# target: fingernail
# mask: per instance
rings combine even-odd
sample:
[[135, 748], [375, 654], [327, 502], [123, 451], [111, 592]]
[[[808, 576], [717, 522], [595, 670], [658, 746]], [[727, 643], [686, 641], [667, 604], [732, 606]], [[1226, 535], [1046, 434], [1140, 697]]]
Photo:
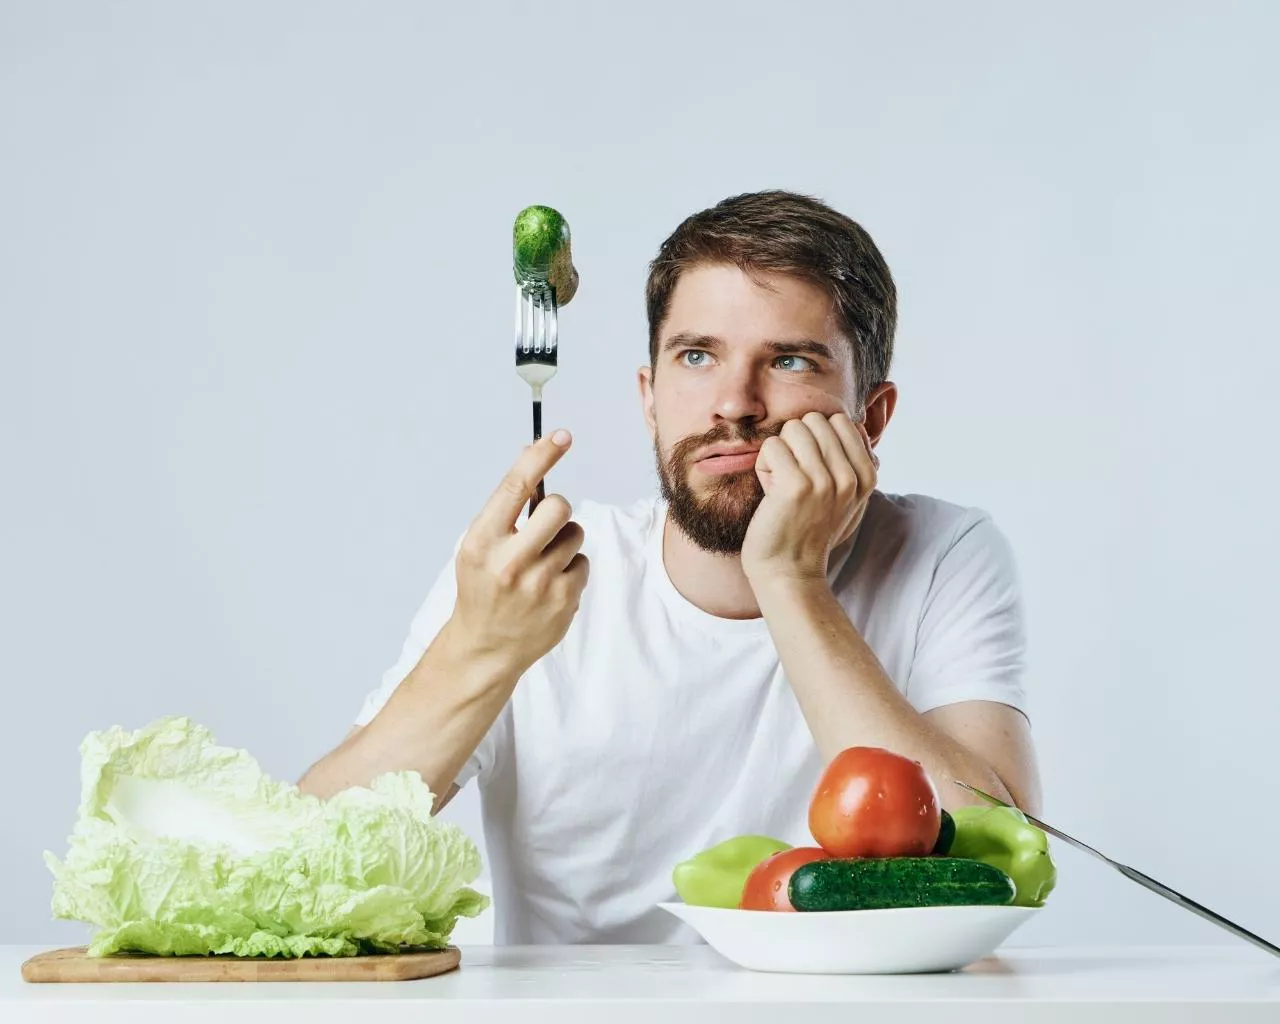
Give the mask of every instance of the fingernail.
[[552, 434], [552, 442], [561, 447], [567, 447], [571, 441], [571, 435], [567, 430], [559, 429]]

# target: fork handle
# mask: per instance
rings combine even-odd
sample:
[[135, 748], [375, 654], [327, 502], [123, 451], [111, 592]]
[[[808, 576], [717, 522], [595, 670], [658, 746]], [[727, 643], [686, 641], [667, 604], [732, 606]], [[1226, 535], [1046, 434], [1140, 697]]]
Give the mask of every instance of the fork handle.
[[[542, 438], [542, 403], [541, 398], [537, 397], [532, 401], [533, 425], [533, 437], [535, 442]], [[536, 508], [538, 503], [545, 498], [545, 488], [543, 480], [539, 480], [534, 494], [530, 501], [529, 512], [530, 517]]]

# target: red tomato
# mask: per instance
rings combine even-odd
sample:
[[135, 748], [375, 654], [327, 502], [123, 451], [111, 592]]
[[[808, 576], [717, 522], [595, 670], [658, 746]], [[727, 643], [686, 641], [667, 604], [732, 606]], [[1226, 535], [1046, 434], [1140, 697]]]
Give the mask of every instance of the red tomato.
[[803, 865], [816, 860], [828, 859], [828, 855], [824, 850], [810, 847], [800, 847], [779, 852], [770, 856], [756, 866], [748, 877], [739, 906], [739, 909], [795, 912], [789, 898], [789, 882], [794, 871]]
[[809, 826], [814, 839], [833, 858], [912, 856], [929, 856], [939, 836], [941, 817], [936, 789], [920, 763], [882, 748], [854, 747], [843, 751], [830, 762], [819, 782], [810, 805]]

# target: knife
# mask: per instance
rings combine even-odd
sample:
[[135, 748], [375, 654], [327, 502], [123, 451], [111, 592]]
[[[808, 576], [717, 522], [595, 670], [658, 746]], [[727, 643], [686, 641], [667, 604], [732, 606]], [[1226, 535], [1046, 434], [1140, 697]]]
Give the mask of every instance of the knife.
[[[1280, 948], [1259, 936], [1138, 870], [1107, 857], [1097, 850], [1017, 808], [1026, 817], [1027, 821], [1051, 835], [1103, 861], [1134, 882], [1276, 956], [1280, 958]], [[952, 780], [960, 787], [997, 806], [1011, 807], [1013, 806], [960, 780]]]

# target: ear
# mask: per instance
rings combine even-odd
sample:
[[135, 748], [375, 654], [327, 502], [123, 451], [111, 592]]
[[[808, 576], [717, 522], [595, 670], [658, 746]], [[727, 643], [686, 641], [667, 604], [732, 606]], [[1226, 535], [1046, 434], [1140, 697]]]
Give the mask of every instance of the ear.
[[639, 388], [643, 413], [652, 443], [656, 437], [656, 418], [654, 406], [653, 377], [653, 369], [646, 365], [640, 367], [637, 372], [637, 381]]
[[888, 425], [896, 406], [898, 392], [895, 383], [886, 381], [871, 391], [867, 398], [864, 424], [873, 448], [878, 442]]

